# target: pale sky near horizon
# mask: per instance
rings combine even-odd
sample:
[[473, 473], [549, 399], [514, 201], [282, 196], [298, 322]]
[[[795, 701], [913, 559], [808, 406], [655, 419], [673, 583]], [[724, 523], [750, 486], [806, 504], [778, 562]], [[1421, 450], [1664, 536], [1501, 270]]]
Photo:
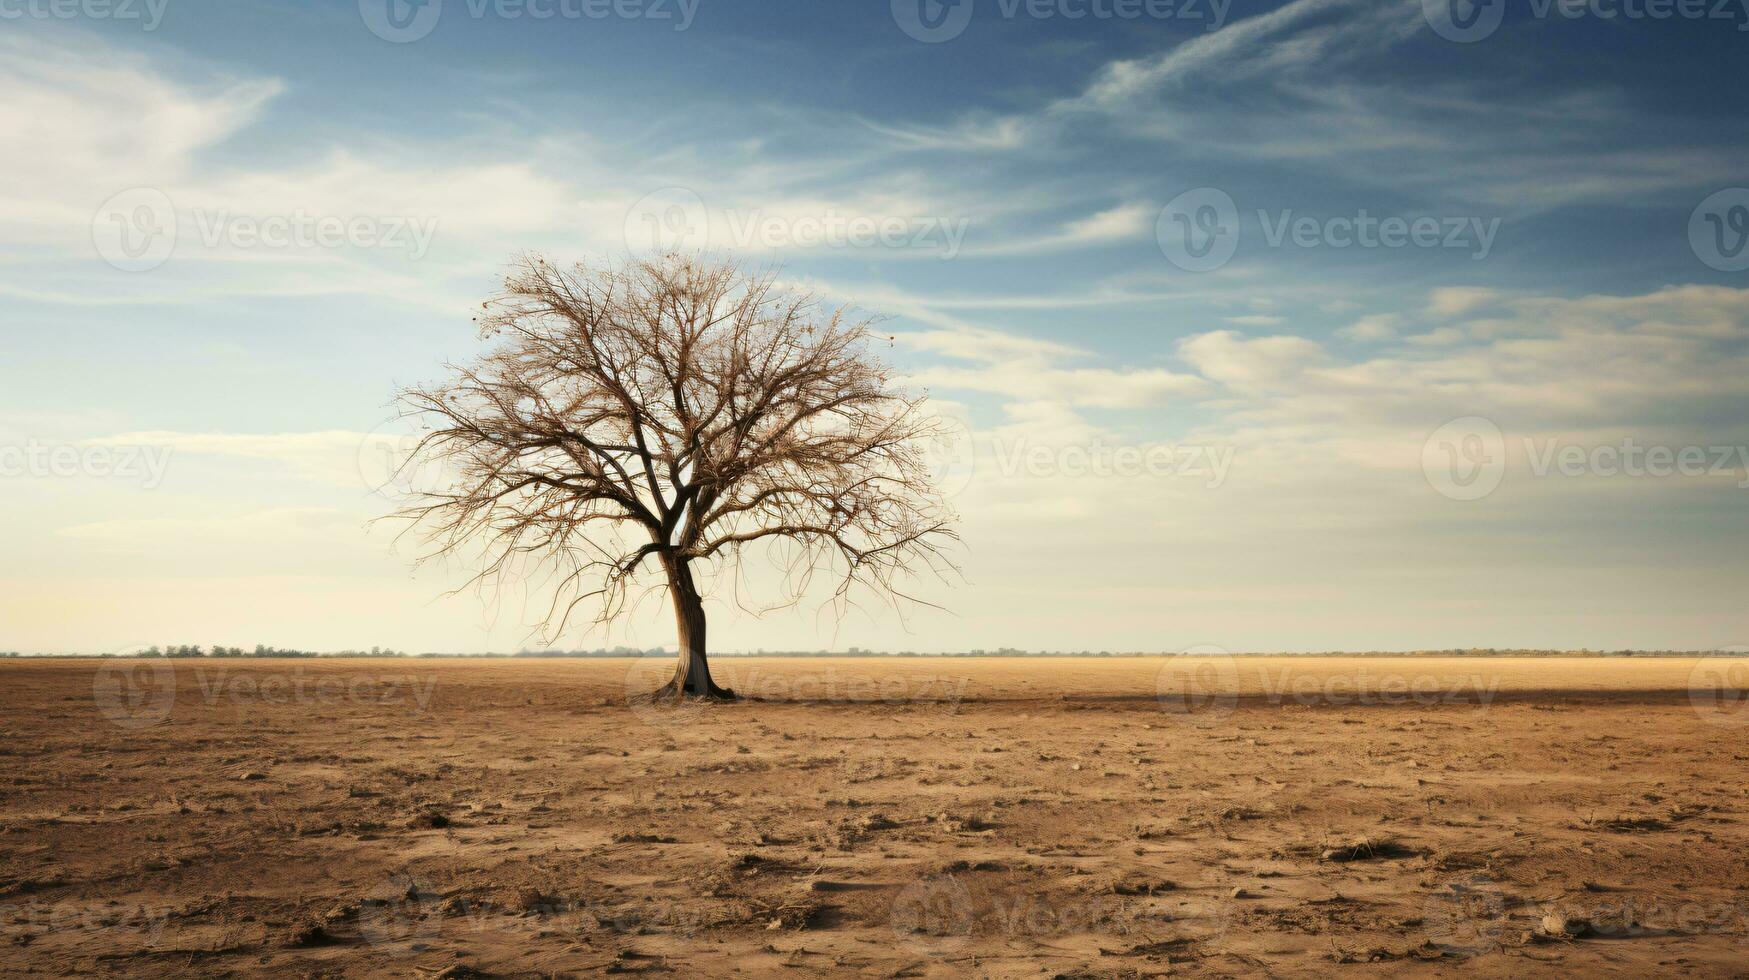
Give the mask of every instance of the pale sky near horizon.
[[[1465, 647], [1707, 649], [1749, 646], [1749, 90], [1741, 86], [1749, 16], [1645, 18], [1609, 1], [1573, 17], [1512, 4], [1499, 25], [1459, 28], [1434, 0], [1136, 2], [623, 0], [620, 10], [555, 0], [137, 0], [129, 4], [0, 2], [0, 650], [97, 653], [168, 643], [498, 652], [533, 645], [530, 596], [442, 596], [463, 570], [414, 569], [374, 519], [396, 504], [379, 476], [393, 393], [480, 349], [469, 318], [516, 252], [598, 259], [668, 245], [709, 248], [780, 266], [787, 281], [886, 318], [887, 356], [968, 434], [969, 453], [941, 467], [962, 519], [964, 579], [902, 619], [875, 605], [837, 618], [813, 603], [757, 619], [712, 605], [711, 645], [720, 649], [1399, 650]], [[654, 601], [612, 633], [570, 631], [558, 647], [671, 644], [672, 616]]]

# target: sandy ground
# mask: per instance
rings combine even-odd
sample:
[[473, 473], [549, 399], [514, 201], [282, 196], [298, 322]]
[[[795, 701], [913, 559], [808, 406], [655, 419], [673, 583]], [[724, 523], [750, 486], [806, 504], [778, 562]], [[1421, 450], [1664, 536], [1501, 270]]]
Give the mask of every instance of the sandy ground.
[[145, 661], [0, 663], [0, 974], [523, 976], [618, 972], [673, 976], [1071, 976], [1403, 974], [1749, 974], [1749, 666], [1740, 660], [1214, 659], [1073, 660], [722, 660], [718, 678], [759, 700], [696, 711], [629, 707], [625, 694], [653, 687], [670, 664], [623, 661]]

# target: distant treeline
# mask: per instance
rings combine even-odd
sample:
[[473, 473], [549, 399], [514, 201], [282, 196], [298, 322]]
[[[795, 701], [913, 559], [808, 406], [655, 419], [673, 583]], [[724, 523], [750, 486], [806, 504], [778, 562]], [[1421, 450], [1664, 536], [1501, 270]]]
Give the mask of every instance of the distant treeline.
[[205, 649], [198, 645], [176, 645], [161, 647], [154, 645], [144, 650], [115, 654], [101, 654], [107, 656], [154, 658], [312, 658], [320, 656], [351, 657], [392, 657], [405, 656], [401, 652], [376, 646], [367, 651], [345, 651], [333, 653], [319, 653], [308, 651], [276, 648], [258, 644], [251, 650], [240, 647], [229, 647], [218, 645]]
[[[324, 658], [413, 657], [424, 658], [599, 658], [672, 657], [675, 651], [660, 648], [639, 649], [626, 646], [588, 650], [523, 650], [512, 653], [409, 653], [381, 647], [359, 650], [315, 652], [258, 645], [251, 649], [216, 645], [206, 649], [198, 645], [153, 646], [146, 649], [94, 654], [99, 657], [182, 658]], [[1232, 656], [1361, 657], [1666, 657], [1749, 656], [1747, 651], [1530, 650], [1487, 648], [1407, 651], [1336, 651], [1313, 653], [1234, 652]], [[846, 651], [796, 651], [766, 650], [712, 653], [712, 657], [853, 658], [1036, 658], [1049, 657], [1104, 658], [1177, 656], [1171, 651], [1031, 651], [1009, 648], [957, 652], [876, 651], [853, 647]], [[0, 658], [64, 655], [0, 652]]]

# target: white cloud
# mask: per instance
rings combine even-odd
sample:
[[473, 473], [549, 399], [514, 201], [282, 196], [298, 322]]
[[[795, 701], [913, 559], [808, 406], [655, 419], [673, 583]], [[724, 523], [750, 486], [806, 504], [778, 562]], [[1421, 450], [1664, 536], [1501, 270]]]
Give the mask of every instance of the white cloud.
[[983, 151], [1017, 149], [1025, 143], [1026, 125], [1022, 119], [1014, 117], [991, 119], [969, 119], [950, 127], [894, 126], [863, 120], [864, 125], [881, 136], [897, 142], [902, 148], [916, 150]]
[[1138, 409], [1166, 404], [1180, 397], [1199, 393], [1206, 387], [1199, 379], [1164, 369], [1041, 368], [1009, 363], [964, 368], [952, 367], [930, 368], [913, 373], [910, 380], [923, 386], [994, 394], [1016, 400], [1034, 399], [1054, 401], [1082, 408]]
[[974, 248], [970, 253], [983, 256], [1039, 253], [1108, 243], [1150, 236], [1158, 208], [1145, 202], [1129, 202], [1068, 222], [1053, 232], [1030, 237], [1021, 236], [1008, 239], [997, 245], [987, 245]]
[[1020, 361], [1030, 363], [1043, 363], [1047, 361], [1081, 356], [1081, 352], [1071, 346], [1053, 341], [984, 328], [964, 327], [960, 329], [906, 332], [896, 335], [896, 340], [908, 347], [953, 359], [991, 363]]
[[357, 518], [338, 511], [321, 508], [289, 508], [236, 514], [115, 520], [76, 524], [59, 530], [58, 538], [133, 553], [177, 552], [184, 558], [191, 549], [206, 553], [222, 552], [245, 557], [258, 555], [262, 549], [294, 547], [302, 552], [317, 544], [355, 549], [360, 543]]
[[1179, 346], [1180, 356], [1207, 377], [1232, 387], [1250, 388], [1278, 383], [1324, 363], [1325, 353], [1320, 345], [1308, 339], [1290, 336], [1246, 338], [1232, 331], [1215, 331], [1186, 339]]
[[1479, 287], [1446, 287], [1433, 290], [1425, 311], [1427, 315], [1437, 317], [1457, 316], [1471, 312], [1498, 299], [1502, 294], [1497, 290]]
[[1191, 38], [1157, 54], [1107, 63], [1080, 92], [1017, 118], [1015, 129], [1043, 145], [1047, 134], [1063, 139], [1068, 126], [1090, 122], [1117, 128], [1130, 136], [1168, 143], [1193, 158], [1266, 160], [1338, 173], [1343, 180], [1415, 194], [1445, 206], [1492, 208], [1515, 217], [1581, 201], [1628, 200], [1695, 186], [1728, 186], [1739, 172], [1732, 153], [1695, 141], [1685, 146], [1672, 137], [1656, 147], [1599, 148], [1594, 133], [1632, 127], [1635, 109], [1620, 95], [1601, 85], [1538, 93], [1535, 99], [1502, 99], [1489, 77], [1404, 86], [1396, 73], [1381, 69], [1399, 45], [1430, 37], [1419, 0], [1294, 0], [1272, 11], [1233, 21], [1219, 31]]
[[178, 459], [195, 456], [232, 458], [282, 467], [303, 478], [351, 488], [368, 489], [367, 479], [374, 475], [375, 458], [379, 453], [378, 444], [384, 441], [404, 442], [400, 437], [386, 432], [379, 434], [335, 430], [330, 431], [265, 434], [245, 434], [214, 432], [137, 431], [84, 441], [85, 445], [116, 446], [149, 446], [168, 451]]
[[1015, 403], [1055, 403], [1074, 408], [1145, 408], [1204, 391], [1206, 384], [1200, 379], [1163, 368], [1137, 368], [1121, 369], [1079, 366], [1089, 355], [1063, 344], [979, 329], [901, 333], [896, 337], [907, 347], [971, 364], [940, 364], [912, 372], [907, 381], [933, 389], [998, 395]]
[[37, 35], [0, 37], [0, 127], [8, 136], [0, 146], [0, 242], [54, 243], [63, 247], [88, 240], [90, 218], [109, 196], [135, 186], [161, 186], [186, 179], [199, 152], [223, 141], [254, 120], [283, 87], [276, 78], [233, 79], [197, 84], [174, 81], [143, 60], [94, 41], [54, 42]]
[[1440, 347], [1456, 345], [1466, 339], [1467, 334], [1458, 328], [1446, 326], [1407, 338], [1407, 343], [1418, 346], [1427, 347]]
[[1338, 335], [1348, 339], [1362, 342], [1385, 341], [1395, 338], [1402, 317], [1395, 314], [1372, 314], [1361, 318], [1352, 324], [1339, 330]]
[[[530, 161], [472, 161], [433, 156], [426, 147], [384, 140], [368, 155], [316, 146], [311, 160], [288, 163], [256, 154], [249, 163], [222, 162], [213, 151], [261, 126], [285, 85], [280, 79], [223, 77], [189, 80], [166, 63], [123, 51], [93, 37], [54, 41], [37, 36], [0, 38], [0, 126], [10, 134], [0, 152], [0, 245], [26, 249], [32, 262], [0, 276], [0, 294], [42, 302], [93, 304], [193, 302], [222, 295], [302, 296], [344, 292], [397, 296], [414, 305], [442, 305], [430, 270], [451, 262], [475, 273], [496, 268], [512, 252], [556, 237], [620, 248], [624, 203], [600, 207], [607, 220], [584, 220], [590, 214], [577, 193]], [[178, 233], [174, 257], [150, 276], [116, 278], [92, 250], [92, 218], [112, 195], [140, 186], [162, 191], [173, 205]], [[217, 230], [266, 219], [367, 221], [392, 247], [265, 247], [243, 245]], [[214, 260], [228, 263], [221, 277], [199, 267]], [[430, 256], [409, 246], [430, 234]], [[43, 276], [43, 269], [57, 260], [56, 276]], [[415, 272], [418, 258], [432, 266]]]
[[[1290, 43], [1270, 45], [1275, 38], [1333, 10], [1363, 6], [1354, 0], [1296, 0], [1268, 13], [1239, 20], [1221, 30], [1196, 36], [1161, 54], [1148, 58], [1114, 62], [1106, 66], [1076, 102], [1115, 110], [1137, 97], [1154, 93], [1160, 86], [1217, 68], [1223, 76], [1279, 72], [1291, 66], [1305, 66], [1321, 60], [1340, 42], [1361, 40], [1365, 33], [1359, 30], [1339, 31], [1330, 27], [1301, 35]], [[1381, 43], [1378, 35], [1374, 34], [1367, 44]], [[1266, 56], [1260, 60], [1255, 56], [1260, 49]], [[1075, 102], [1061, 107], [1072, 108]]]
[[[1368, 432], [1393, 433], [1478, 414], [1519, 432], [1640, 429], [1649, 438], [1656, 426], [1690, 426], [1692, 441], [1744, 437], [1721, 406], [1749, 396], [1749, 290], [1688, 286], [1631, 296], [1522, 296], [1497, 300], [1505, 314], [1488, 321], [1484, 332], [1445, 325], [1389, 343], [1358, 360], [1336, 361], [1310, 342], [1281, 337], [1272, 349], [1222, 331], [1185, 341], [1183, 355], [1205, 375], [1245, 392], [1246, 399], [1232, 403], [1230, 423], [1271, 429], [1297, 441], [1317, 432], [1364, 438]], [[1429, 309], [1473, 308], [1474, 294], [1439, 291]]]

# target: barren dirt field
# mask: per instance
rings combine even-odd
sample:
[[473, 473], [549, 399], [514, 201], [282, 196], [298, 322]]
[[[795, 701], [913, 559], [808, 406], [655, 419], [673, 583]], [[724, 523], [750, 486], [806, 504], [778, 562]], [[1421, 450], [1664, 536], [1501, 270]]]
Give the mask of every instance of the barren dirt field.
[[671, 662], [583, 660], [14, 661], [0, 664], [0, 974], [436, 976], [1072, 976], [1411, 974], [1717, 976], [1749, 973], [1749, 724], [1744, 661], [1584, 659], [720, 659], [717, 678], [755, 699], [706, 709], [628, 707], [626, 694], [656, 687]]

